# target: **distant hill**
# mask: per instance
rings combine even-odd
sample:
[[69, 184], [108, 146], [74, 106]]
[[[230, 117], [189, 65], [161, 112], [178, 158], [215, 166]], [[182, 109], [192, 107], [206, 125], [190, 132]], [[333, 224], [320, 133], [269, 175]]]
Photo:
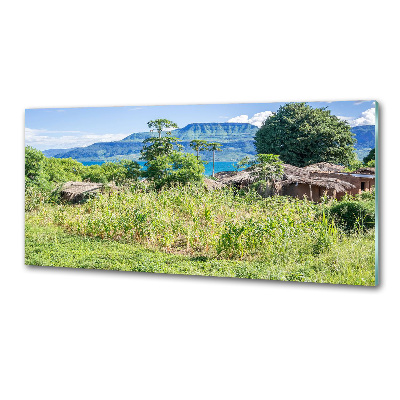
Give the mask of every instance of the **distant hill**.
[[70, 148], [68, 149], [50, 149], [42, 151], [43, 153], [46, 157], [50, 157], [61, 156], [61, 155], [74, 150], [78, 148]]
[[[216, 141], [221, 143], [223, 151], [218, 153], [217, 157], [218, 161], [237, 161], [246, 156], [252, 156], [256, 154], [253, 142], [254, 136], [259, 127], [246, 123], [192, 123], [182, 128], [174, 130], [172, 134], [180, 139], [185, 151], [189, 152], [193, 152], [189, 145], [190, 141], [196, 139], [203, 139], [211, 142]], [[140, 132], [134, 133], [119, 141], [113, 142], [105, 142], [95, 143], [90, 146], [70, 149], [54, 149], [42, 151], [48, 157], [66, 158], [70, 157], [82, 162], [89, 161], [107, 161], [116, 160], [124, 158], [129, 159], [138, 160], [140, 156], [140, 151], [143, 146], [143, 140], [152, 136], [156, 136], [156, 132]], [[357, 142], [355, 146], [358, 157], [361, 159], [369, 153], [370, 149], [375, 147], [375, 125], [366, 125], [352, 128], [352, 132], [356, 135]], [[202, 152], [202, 159], [210, 161], [212, 157], [210, 152]]]
[[[223, 151], [218, 154], [218, 161], [236, 161], [248, 155], [254, 155], [255, 151], [253, 143], [253, 138], [259, 127], [246, 123], [192, 123], [180, 129], [174, 130], [172, 134], [180, 139], [185, 151], [190, 152], [194, 152], [189, 145], [190, 141], [196, 139], [201, 139], [209, 141], [217, 141], [221, 143]], [[49, 157], [64, 158], [70, 157], [79, 161], [96, 161], [115, 160], [123, 158], [138, 160], [140, 156], [140, 151], [143, 146], [142, 141], [149, 137], [158, 135], [154, 132], [136, 132], [119, 141], [95, 143], [87, 147], [59, 150], [46, 150], [42, 153]], [[212, 160], [211, 152], [202, 153], [202, 158], [206, 160]]]
[[355, 134], [357, 142], [356, 141], [355, 147], [358, 158], [361, 160], [367, 155], [372, 148], [375, 148], [375, 125], [365, 125], [361, 126], [357, 126], [350, 129]]

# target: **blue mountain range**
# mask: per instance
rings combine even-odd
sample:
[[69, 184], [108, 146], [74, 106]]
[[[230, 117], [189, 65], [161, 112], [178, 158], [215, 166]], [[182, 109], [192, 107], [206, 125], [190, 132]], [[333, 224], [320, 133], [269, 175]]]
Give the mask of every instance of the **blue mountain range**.
[[[185, 151], [190, 152], [194, 152], [189, 145], [190, 141], [196, 139], [200, 139], [212, 142], [220, 142], [222, 145], [222, 152], [218, 153], [218, 161], [237, 161], [246, 156], [255, 156], [254, 140], [254, 136], [259, 128], [254, 125], [246, 123], [193, 123], [172, 131], [172, 135], [180, 139]], [[89, 161], [109, 161], [121, 159], [127, 159], [138, 160], [140, 156], [140, 151], [143, 146], [143, 140], [152, 136], [156, 136], [154, 132], [136, 132], [119, 141], [111, 142], [99, 142], [86, 147], [73, 148], [67, 149], [52, 149], [43, 151], [44, 155], [48, 157], [65, 158], [72, 158], [82, 162]], [[375, 125], [356, 126], [351, 129], [357, 140], [355, 147], [358, 156], [360, 160], [367, 155], [371, 149], [375, 147]], [[204, 160], [211, 160], [211, 152], [203, 152], [201, 155]]]

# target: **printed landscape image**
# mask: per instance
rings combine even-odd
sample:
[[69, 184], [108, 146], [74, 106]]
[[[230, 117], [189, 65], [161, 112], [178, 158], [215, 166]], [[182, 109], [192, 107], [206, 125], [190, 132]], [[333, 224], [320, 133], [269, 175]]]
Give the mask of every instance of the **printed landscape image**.
[[131, 271], [373, 286], [377, 284], [375, 257], [375, 138], [378, 104], [374, 101], [345, 101], [339, 102], [227, 104], [89, 108], [27, 109], [25, 118], [25, 264], [30, 265]]

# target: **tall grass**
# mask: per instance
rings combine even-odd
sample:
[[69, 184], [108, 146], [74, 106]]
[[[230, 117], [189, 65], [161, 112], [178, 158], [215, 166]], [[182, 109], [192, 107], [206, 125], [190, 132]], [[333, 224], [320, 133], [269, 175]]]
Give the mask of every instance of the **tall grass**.
[[231, 190], [215, 191], [208, 191], [202, 188], [186, 186], [159, 191], [140, 191], [112, 193], [108, 195], [101, 195], [80, 206], [60, 206], [48, 213], [47, 217], [54, 223], [65, 228], [70, 232], [92, 237], [139, 243], [148, 247], [160, 249], [167, 252], [194, 255], [202, 255], [227, 259], [251, 260], [275, 257], [283, 259], [289, 255], [299, 257], [310, 254], [317, 255], [329, 249], [338, 239], [339, 234], [335, 226], [323, 216], [319, 216], [319, 206], [306, 200], [299, 200], [287, 197], [275, 197], [263, 199], [256, 192], [249, 192], [240, 197]]

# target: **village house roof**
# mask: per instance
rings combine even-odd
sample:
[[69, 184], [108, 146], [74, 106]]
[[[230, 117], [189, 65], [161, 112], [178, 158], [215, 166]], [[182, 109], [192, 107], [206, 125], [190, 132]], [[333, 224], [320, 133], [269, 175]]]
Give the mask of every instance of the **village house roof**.
[[71, 181], [64, 184], [62, 188], [60, 193], [62, 198], [67, 201], [74, 202], [82, 201], [85, 197], [92, 193], [97, 193], [102, 191], [105, 185], [101, 183], [85, 182], [75, 182]]
[[334, 164], [325, 162], [319, 162], [321, 163], [316, 163], [308, 166], [303, 169], [305, 169], [312, 172], [341, 172], [344, 170], [344, 166]]
[[[277, 183], [282, 187], [287, 186], [291, 184], [306, 184], [321, 187], [327, 189], [332, 189], [338, 192], [343, 192], [347, 190], [353, 189], [356, 187], [350, 183], [337, 178], [322, 176], [311, 175], [311, 172], [316, 172], [314, 168], [308, 168], [313, 166], [302, 168], [296, 167], [288, 164], [284, 164], [284, 174], [281, 181]], [[334, 164], [323, 163], [319, 164], [328, 164], [329, 168]]]
[[[342, 180], [338, 178], [323, 176], [317, 176], [311, 173], [320, 172], [336, 172], [344, 170], [342, 166], [326, 163], [319, 163], [303, 168], [296, 167], [289, 164], [284, 164], [284, 173], [281, 180], [276, 181], [276, 186], [278, 190], [283, 187], [293, 184], [304, 184], [316, 186], [329, 190], [330, 189], [336, 190], [338, 192], [343, 192], [356, 188], [353, 184]], [[235, 171], [226, 171], [217, 173], [216, 177], [218, 181], [224, 184], [229, 185], [247, 186], [255, 181], [255, 177], [251, 173], [249, 169], [237, 172]]]
[[364, 167], [352, 172], [355, 174], [375, 175], [375, 168], [368, 167]]

